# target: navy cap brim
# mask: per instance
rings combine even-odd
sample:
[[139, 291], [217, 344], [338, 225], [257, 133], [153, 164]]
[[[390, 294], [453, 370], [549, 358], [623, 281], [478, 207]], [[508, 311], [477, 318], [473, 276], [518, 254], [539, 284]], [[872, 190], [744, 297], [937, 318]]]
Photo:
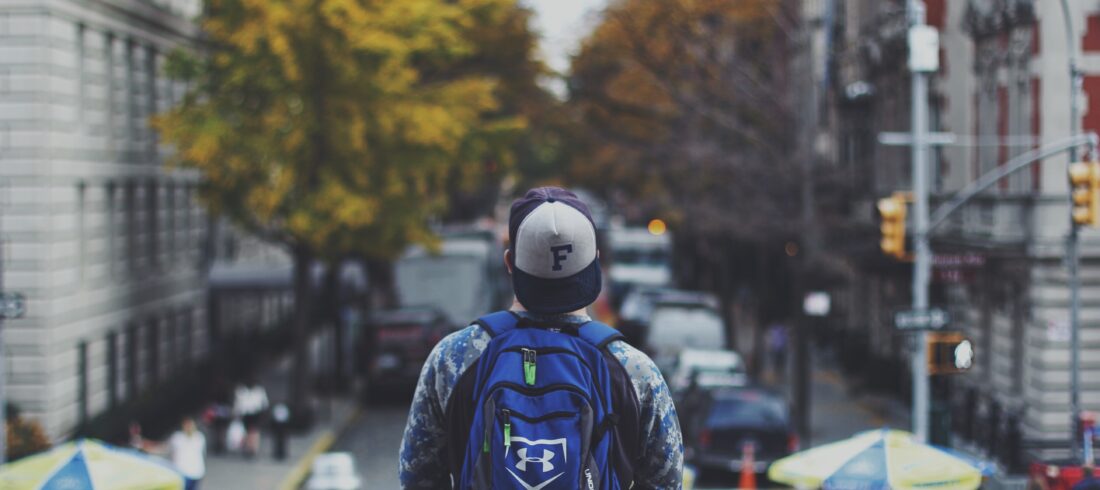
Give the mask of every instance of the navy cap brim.
[[512, 270], [512, 279], [515, 295], [520, 304], [530, 312], [540, 314], [560, 314], [576, 311], [595, 302], [600, 293], [602, 285], [602, 273], [598, 260], [593, 260], [591, 264], [576, 274], [567, 277], [555, 279], [540, 278], [524, 272], [514, 266]]

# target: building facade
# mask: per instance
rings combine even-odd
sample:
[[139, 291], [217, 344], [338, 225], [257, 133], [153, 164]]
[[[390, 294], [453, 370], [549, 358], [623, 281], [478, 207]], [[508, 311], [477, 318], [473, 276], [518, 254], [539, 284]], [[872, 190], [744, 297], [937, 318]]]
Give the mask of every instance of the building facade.
[[6, 0], [0, 3], [0, 230], [3, 291], [23, 293], [27, 299], [27, 316], [3, 323], [3, 357], [7, 399], [44, 424], [52, 438], [64, 438], [89, 419], [164, 383], [208, 351], [205, 236], [208, 218], [196, 202], [198, 174], [183, 170], [167, 170], [163, 165], [165, 154], [147, 120], [180, 100], [187, 87], [163, 76], [166, 54], [192, 43], [199, 34], [193, 20], [200, 12], [201, 0]]
[[[958, 212], [933, 235], [934, 265], [931, 302], [954, 312], [954, 328], [965, 332], [975, 345], [977, 363], [967, 374], [935, 378], [933, 388], [950, 420], [957, 444], [976, 446], [1000, 457], [1012, 441], [1024, 456], [1049, 454], [1049, 448], [1065, 447], [1070, 433], [1069, 291], [1064, 256], [1068, 231], [1067, 155], [1059, 155], [1008, 178]], [[941, 69], [931, 78], [929, 103], [933, 130], [954, 133], [957, 143], [932, 150], [933, 208], [972, 181], [1022, 153], [1070, 136], [1068, 49], [1061, 2], [1057, 0], [926, 0], [928, 23], [940, 29]], [[910, 190], [909, 148], [883, 146], [876, 141], [877, 131], [909, 131], [910, 100], [904, 0], [836, 2], [835, 40], [830, 60], [836, 76], [829, 102], [833, 110], [827, 126], [834, 142], [823, 157], [852, 178], [854, 197], [852, 219], [864, 224], [867, 242], [877, 245], [877, 223], [872, 202], [897, 190]], [[892, 314], [909, 306], [911, 264], [890, 262], [869, 248], [849, 255], [844, 327], [871, 351], [901, 395], [908, 390], [907, 339], [894, 331]], [[1081, 387], [1083, 409], [1100, 411], [1100, 240], [1093, 230], [1082, 234]], [[1084, 74], [1080, 124], [1085, 130], [1100, 131], [1100, 0], [1068, 1]]]

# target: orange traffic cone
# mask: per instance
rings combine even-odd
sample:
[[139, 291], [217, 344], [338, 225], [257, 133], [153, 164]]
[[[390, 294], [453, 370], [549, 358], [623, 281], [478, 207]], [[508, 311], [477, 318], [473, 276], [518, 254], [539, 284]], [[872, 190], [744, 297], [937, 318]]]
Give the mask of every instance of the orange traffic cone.
[[756, 489], [755, 469], [754, 458], [754, 445], [751, 443], [745, 443], [742, 447], [742, 463], [739, 482], [739, 489]]

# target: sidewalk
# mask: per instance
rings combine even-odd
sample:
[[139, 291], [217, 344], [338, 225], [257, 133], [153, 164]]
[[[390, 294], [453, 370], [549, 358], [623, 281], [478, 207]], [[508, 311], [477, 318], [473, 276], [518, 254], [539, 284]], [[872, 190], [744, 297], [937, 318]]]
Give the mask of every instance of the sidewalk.
[[[209, 455], [207, 459], [207, 473], [203, 483], [203, 489], [214, 490], [258, 489], [285, 490], [297, 489], [308, 475], [313, 459], [330, 448], [338, 436], [358, 415], [358, 404], [351, 398], [320, 399], [316, 422], [309, 432], [302, 434], [292, 434], [288, 441], [288, 455], [284, 461], [276, 461], [273, 457], [273, 438], [268, 431], [262, 435], [260, 453], [253, 459], [247, 459], [239, 454]], [[273, 404], [287, 399], [287, 381], [291, 367], [289, 356], [263, 376], [261, 380]]]
[[[811, 349], [812, 359], [810, 364], [812, 372], [810, 402], [811, 441], [802, 441], [803, 448], [821, 445], [845, 439], [859, 432], [886, 427], [907, 430], [910, 425], [908, 408], [899, 401], [880, 395], [855, 392], [848, 381], [844, 379], [839, 369], [829, 355], [816, 349]], [[789, 384], [772, 372], [766, 372], [763, 381], [779, 390], [789, 391]]]

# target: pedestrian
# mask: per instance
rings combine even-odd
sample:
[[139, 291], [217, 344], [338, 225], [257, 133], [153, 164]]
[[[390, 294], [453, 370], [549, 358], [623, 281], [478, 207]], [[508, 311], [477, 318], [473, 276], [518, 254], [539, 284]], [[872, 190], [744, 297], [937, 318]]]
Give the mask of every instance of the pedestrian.
[[288, 407], [285, 403], [279, 402], [272, 409], [272, 425], [274, 440], [273, 456], [276, 460], [281, 461], [286, 459], [287, 453], [287, 440], [290, 418], [290, 412]]
[[186, 479], [185, 490], [198, 490], [199, 484], [205, 475], [206, 438], [197, 428], [194, 419], [190, 417], [183, 417], [180, 429], [171, 436], [168, 442], [168, 451], [172, 462]]
[[776, 322], [771, 324], [767, 330], [767, 346], [773, 373], [780, 374], [784, 372], [786, 368], [787, 332], [787, 328], [782, 322]]
[[446, 337], [434, 348], [422, 369], [402, 442], [399, 466], [401, 488], [511, 489], [568, 488], [681, 489], [683, 449], [678, 419], [667, 384], [650, 358], [627, 344], [616, 330], [591, 320], [587, 311], [602, 289], [595, 229], [587, 206], [573, 193], [557, 187], [535, 188], [512, 204], [509, 222], [509, 247], [503, 256], [516, 294], [512, 309], [483, 316], [470, 326]]
[[[130, 445], [139, 445], [141, 451], [167, 458], [186, 480], [184, 490], [198, 490], [200, 482], [205, 475], [206, 438], [204, 434], [198, 429], [194, 419], [188, 415], [181, 418], [180, 428], [171, 435], [167, 441], [159, 442], [146, 439], [137, 436]], [[135, 432], [133, 427], [137, 427], [140, 434], [140, 426], [131, 425], [131, 433]]]
[[1097, 478], [1095, 474], [1095, 468], [1091, 465], [1087, 465], [1083, 467], [1083, 479], [1074, 485], [1071, 490], [1100, 490], [1100, 479]]
[[259, 453], [260, 441], [260, 423], [269, 403], [266, 391], [254, 375], [250, 375], [245, 382], [236, 388], [234, 398], [234, 414], [240, 418], [244, 426], [246, 433], [242, 450], [246, 456], [252, 457]]
[[139, 451], [144, 451], [146, 444], [143, 435], [142, 427], [138, 421], [131, 421], [128, 425], [128, 445], [133, 449]]
[[212, 399], [207, 411], [209, 420], [207, 422], [212, 429], [211, 451], [215, 454], [223, 454], [227, 447], [227, 432], [234, 415], [232, 407], [233, 397], [231, 386], [226, 380], [224, 376], [219, 374], [212, 385]]

